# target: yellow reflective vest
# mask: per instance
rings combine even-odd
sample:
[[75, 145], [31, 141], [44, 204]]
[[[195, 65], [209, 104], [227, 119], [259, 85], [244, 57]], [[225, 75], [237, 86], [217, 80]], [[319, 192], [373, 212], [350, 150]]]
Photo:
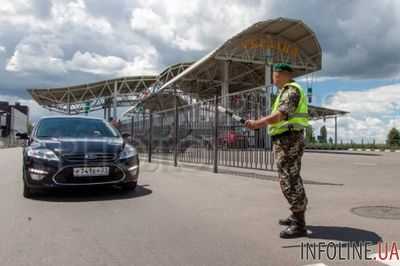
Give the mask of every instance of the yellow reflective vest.
[[307, 128], [309, 124], [308, 121], [308, 105], [307, 98], [305, 95], [303, 90], [300, 85], [295, 82], [291, 82], [286, 84], [285, 84], [279, 93], [273, 104], [271, 113], [277, 112], [279, 105], [281, 97], [284, 91], [289, 88], [289, 86], [296, 88], [300, 94], [300, 99], [297, 107], [294, 113], [288, 115], [288, 120], [283, 120], [277, 123], [269, 125], [268, 130], [269, 135], [274, 136], [281, 134], [289, 130], [301, 130]]

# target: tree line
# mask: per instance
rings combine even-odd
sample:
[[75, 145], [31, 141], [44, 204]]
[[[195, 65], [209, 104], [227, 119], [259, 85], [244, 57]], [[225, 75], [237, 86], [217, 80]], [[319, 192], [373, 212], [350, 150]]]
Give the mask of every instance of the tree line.
[[[313, 127], [310, 125], [306, 130], [306, 142], [310, 144], [334, 144], [334, 141], [331, 136], [328, 140], [328, 138], [326, 126], [322, 126], [319, 131], [320, 131], [318, 136], [315, 136], [314, 133]], [[393, 127], [389, 132], [387, 136], [386, 145], [393, 146], [400, 146], [400, 132], [397, 128]], [[363, 142], [362, 140], [362, 144], [364, 144]], [[375, 145], [375, 140], [374, 143]]]

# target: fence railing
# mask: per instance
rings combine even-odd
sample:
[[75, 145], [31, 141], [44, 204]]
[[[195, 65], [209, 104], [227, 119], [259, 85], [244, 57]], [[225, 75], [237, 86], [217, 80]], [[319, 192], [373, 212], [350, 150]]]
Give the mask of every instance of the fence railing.
[[166, 110], [151, 113], [145, 112], [135, 113], [128, 119], [123, 120], [120, 126], [121, 133], [131, 135], [128, 139], [138, 150], [142, 156], [146, 156], [150, 162], [153, 159], [161, 159], [174, 161], [175, 165], [182, 162], [214, 165], [214, 171], [217, 172], [218, 166], [224, 166], [273, 170], [274, 159], [272, 154], [266, 129], [252, 130], [246, 129], [241, 123], [225, 113], [221, 113], [216, 107], [221, 106], [227, 108], [245, 119], [255, 119], [266, 115], [267, 98], [264, 89], [254, 89], [247, 91], [228, 95]]

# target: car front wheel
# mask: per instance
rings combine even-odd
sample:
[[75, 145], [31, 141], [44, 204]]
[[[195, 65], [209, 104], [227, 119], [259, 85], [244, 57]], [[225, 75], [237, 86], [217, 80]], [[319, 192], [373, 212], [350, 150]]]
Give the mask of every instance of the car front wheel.
[[26, 173], [24, 168], [23, 170], [23, 179], [22, 177], [23, 183], [23, 196], [26, 198], [32, 198], [33, 196], [33, 192], [31, 188], [27, 185], [26, 180]]
[[137, 186], [137, 182], [132, 182], [128, 183], [122, 184], [122, 189], [125, 191], [133, 191], [135, 190]]
[[32, 189], [28, 187], [25, 181], [23, 181], [23, 196], [26, 198], [32, 198], [33, 195], [32, 190]]

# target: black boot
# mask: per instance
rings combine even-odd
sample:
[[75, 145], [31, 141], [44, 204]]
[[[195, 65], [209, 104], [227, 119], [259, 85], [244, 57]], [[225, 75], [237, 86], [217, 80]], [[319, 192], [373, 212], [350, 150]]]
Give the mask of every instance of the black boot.
[[278, 223], [281, 225], [288, 226], [293, 225], [291, 224], [295, 223], [295, 217], [292, 215], [291, 214], [288, 218], [284, 219], [279, 219]]
[[293, 213], [293, 217], [295, 218], [294, 222], [290, 225], [284, 230], [280, 233], [280, 237], [283, 238], [294, 238], [303, 237], [307, 235], [307, 229], [306, 231], [304, 212], [300, 212], [302, 213]]

